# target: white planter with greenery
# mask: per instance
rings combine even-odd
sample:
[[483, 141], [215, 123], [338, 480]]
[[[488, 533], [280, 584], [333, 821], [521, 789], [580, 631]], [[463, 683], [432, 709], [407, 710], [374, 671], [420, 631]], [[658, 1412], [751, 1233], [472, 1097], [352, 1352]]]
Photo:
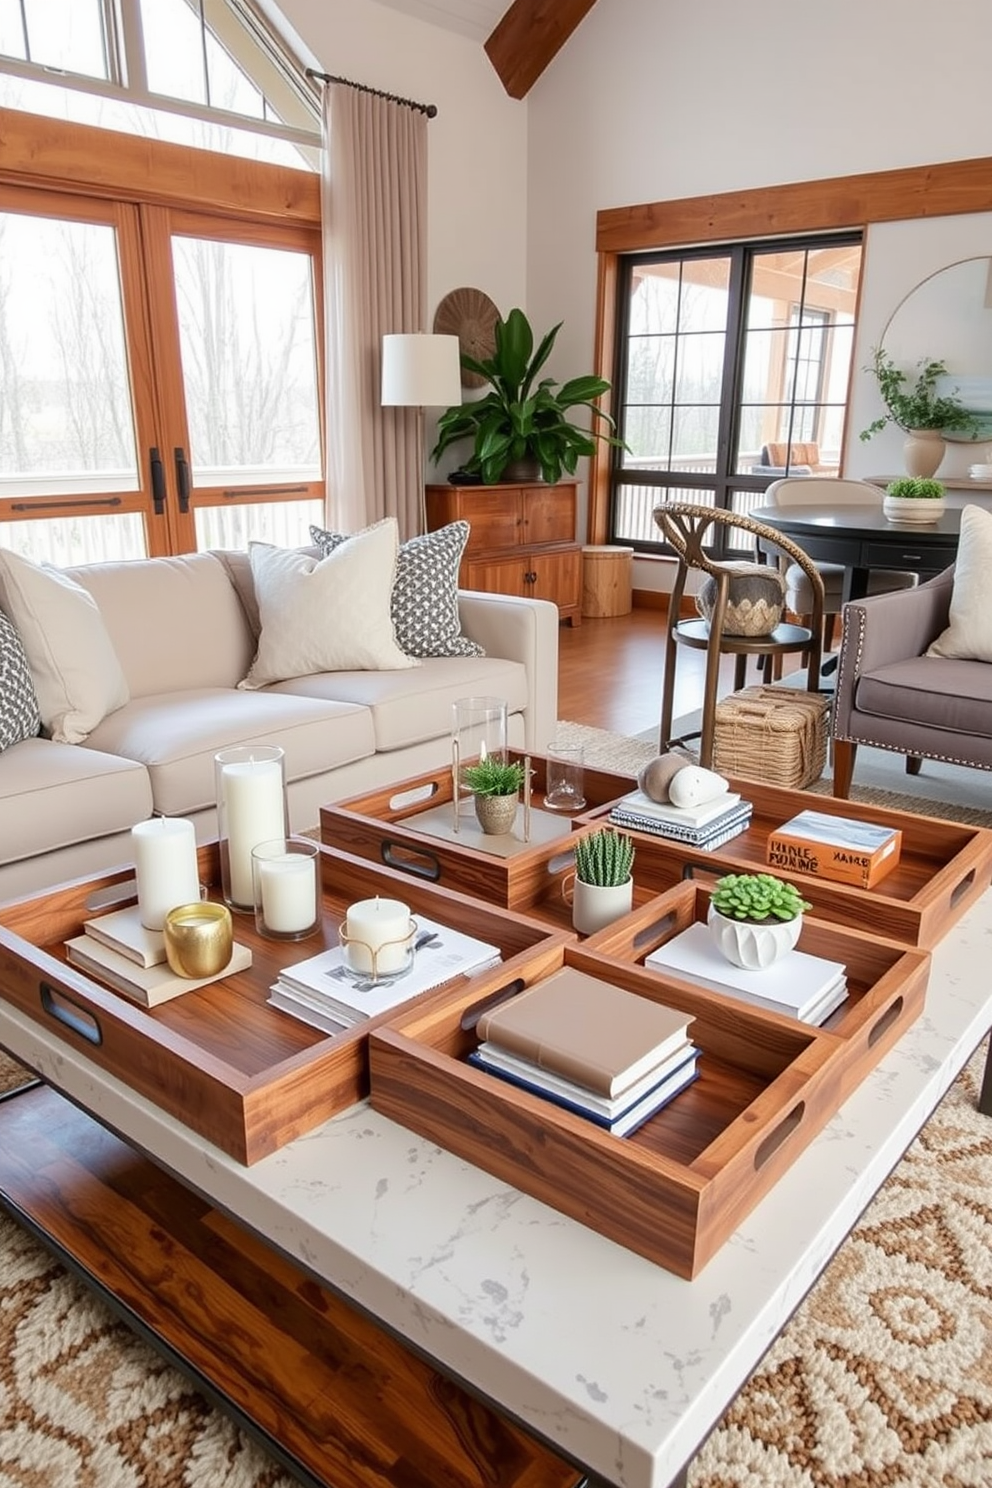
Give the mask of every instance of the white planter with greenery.
[[719, 879], [712, 893], [708, 915], [708, 924], [715, 943], [727, 960], [744, 970], [758, 970], [769, 966], [795, 947], [801, 933], [803, 912], [811, 907], [794, 886], [769, 874], [730, 874]]
[[573, 926], [580, 934], [592, 935], [631, 911], [633, 899], [632, 868], [635, 850], [631, 837], [612, 828], [602, 828], [577, 840], [575, 846], [575, 877], [571, 887], [572, 918]]
[[868, 369], [874, 374], [886, 412], [871, 422], [860, 434], [861, 440], [869, 440], [891, 422], [908, 434], [903, 449], [905, 468], [911, 476], [925, 478], [933, 476], [941, 463], [946, 449], [945, 432], [968, 433], [977, 438], [977, 423], [955, 395], [940, 395], [937, 390], [938, 380], [948, 375], [944, 361], [922, 359], [917, 363], [918, 371], [915, 383], [909, 385], [907, 374], [895, 365], [887, 353], [879, 347], [873, 350], [873, 361]]
[[945, 489], [943, 483], [934, 479], [915, 477], [905, 477], [892, 482], [888, 485], [883, 501], [883, 511], [887, 519], [898, 522], [923, 524], [935, 522], [946, 509]]

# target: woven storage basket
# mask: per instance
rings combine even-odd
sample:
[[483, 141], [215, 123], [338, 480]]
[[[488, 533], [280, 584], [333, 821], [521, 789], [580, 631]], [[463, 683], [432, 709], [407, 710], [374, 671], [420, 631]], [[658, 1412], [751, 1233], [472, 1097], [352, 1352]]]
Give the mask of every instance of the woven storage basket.
[[715, 711], [713, 768], [722, 774], [748, 778], [787, 788], [804, 789], [821, 777], [826, 763], [828, 698], [820, 694], [790, 689], [756, 686], [736, 692], [718, 702]]

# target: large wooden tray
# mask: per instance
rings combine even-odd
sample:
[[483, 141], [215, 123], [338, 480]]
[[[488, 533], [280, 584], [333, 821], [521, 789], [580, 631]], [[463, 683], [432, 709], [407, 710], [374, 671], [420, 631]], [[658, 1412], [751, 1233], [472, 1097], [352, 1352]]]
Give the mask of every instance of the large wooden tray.
[[[445, 886], [509, 908], [528, 909], [544, 900], [560, 899], [561, 880], [573, 864], [572, 838], [577, 818], [544, 809], [545, 758], [531, 754], [532, 776], [531, 839], [524, 841], [524, 811], [521, 805], [511, 844], [502, 838], [486, 838], [478, 827], [470, 803], [460, 812], [458, 833], [454, 829], [453, 784], [451, 769], [446, 767], [320, 809], [321, 841], [415, 877]], [[588, 812], [611, 803], [635, 785], [629, 775], [586, 768], [583, 777]], [[523, 750], [509, 750], [510, 759], [524, 760]]]
[[[356, 858], [322, 849], [319, 857], [324, 901], [321, 933], [289, 945], [260, 938], [249, 915], [235, 916], [235, 936], [253, 950], [252, 968], [148, 1010], [96, 982], [65, 961], [64, 940], [81, 933], [84, 920], [94, 916], [93, 895], [112, 900], [116, 886], [122, 903], [133, 902], [133, 869], [78, 881], [28, 899], [0, 906], [0, 988], [6, 1000], [238, 1160], [250, 1165], [368, 1094], [367, 1035], [375, 1020], [334, 1038], [267, 1004], [267, 993], [280, 968], [335, 944], [347, 905], [377, 892], [404, 900], [411, 910], [499, 945], [506, 963], [560, 939], [535, 921], [399, 875]], [[219, 861], [215, 844], [199, 849], [201, 881], [219, 898]], [[446, 984], [446, 990], [472, 980], [461, 976]], [[444, 989], [422, 994], [422, 1000], [446, 995]]]
[[[699, 910], [697, 888], [685, 884], [669, 901], [640, 908], [606, 943], [629, 959], [563, 940], [549, 954], [516, 963], [526, 986], [568, 963], [639, 994], [694, 1013], [692, 1036], [702, 1051], [699, 1079], [634, 1134], [618, 1139], [584, 1119], [472, 1067], [465, 1059], [477, 1043], [474, 1027], [479, 1014], [504, 989], [505, 977], [489, 972], [450, 998], [396, 1014], [370, 1033], [371, 1103], [376, 1109], [608, 1237], [686, 1278], [694, 1277], [839, 1106], [843, 1098], [920, 1009], [928, 970], [929, 956], [893, 945], [872, 947], [866, 936], [842, 937], [852, 983], [852, 1008], [835, 1029], [817, 1029], [645, 969], [632, 959]], [[807, 945], [837, 948], [842, 938], [834, 928], [806, 926]]]
[[[992, 883], [992, 830], [739, 779], [730, 782], [754, 807], [749, 829], [720, 848], [703, 853], [648, 833], [636, 833], [635, 884], [660, 893], [684, 875], [697, 876], [711, 883], [713, 875], [733, 871], [767, 871], [766, 847], [769, 834], [804, 808], [900, 828], [903, 834], [901, 862], [869, 891], [819, 878], [780, 874], [800, 884], [815, 916], [929, 950]], [[585, 812], [580, 822], [603, 821], [613, 802]]]

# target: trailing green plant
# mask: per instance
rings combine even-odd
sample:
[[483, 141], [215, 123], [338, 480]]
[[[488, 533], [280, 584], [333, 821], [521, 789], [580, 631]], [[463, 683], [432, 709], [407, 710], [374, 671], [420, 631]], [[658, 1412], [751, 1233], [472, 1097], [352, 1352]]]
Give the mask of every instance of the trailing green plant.
[[933, 478], [911, 477], [900, 477], [887, 484], [886, 493], [891, 496], [914, 499], [941, 499], [945, 493], [944, 484], [939, 480]]
[[608, 826], [579, 839], [575, 844], [575, 869], [577, 879], [588, 884], [603, 886], [619, 886], [628, 882], [631, 876], [635, 852], [633, 840], [629, 835]]
[[495, 756], [490, 756], [476, 764], [465, 767], [464, 774], [465, 783], [474, 794], [486, 796], [505, 796], [514, 795], [522, 786], [525, 776], [525, 770], [522, 763], [514, 762], [505, 762]]
[[936, 384], [939, 378], [948, 374], [944, 361], [921, 359], [917, 364], [918, 372], [914, 383], [910, 384], [906, 372], [896, 366], [889, 355], [879, 346], [873, 349], [871, 364], [864, 369], [874, 373], [887, 412], [870, 423], [860, 434], [860, 440], [867, 441], [891, 422], [906, 432], [918, 430], [969, 432], [977, 439], [978, 427], [974, 418], [954, 395], [938, 395]]
[[790, 921], [812, 907], [794, 885], [769, 874], [727, 874], [718, 880], [711, 895], [712, 906], [727, 918], [758, 923], [769, 920]]
[[[473, 452], [462, 468], [468, 473], [480, 475], [484, 484], [498, 483], [509, 463], [531, 457], [538, 462], [544, 482], [557, 483], [564, 472], [574, 475], [579, 458], [593, 454], [600, 439], [621, 447], [623, 443], [614, 436], [615, 423], [609, 414], [595, 406], [594, 400], [610, 390], [610, 382], [591, 374], [578, 377], [559, 385], [549, 376], [537, 382], [537, 376], [549, 357], [562, 323], [551, 328], [534, 352], [534, 333], [524, 312], [517, 308], [496, 323], [494, 355], [481, 362], [463, 353], [461, 366], [485, 379], [490, 390], [481, 398], [448, 409], [439, 419], [431, 460], [436, 461], [450, 445], [471, 438], [474, 442]], [[584, 406], [605, 428], [580, 429], [568, 420], [569, 410]]]

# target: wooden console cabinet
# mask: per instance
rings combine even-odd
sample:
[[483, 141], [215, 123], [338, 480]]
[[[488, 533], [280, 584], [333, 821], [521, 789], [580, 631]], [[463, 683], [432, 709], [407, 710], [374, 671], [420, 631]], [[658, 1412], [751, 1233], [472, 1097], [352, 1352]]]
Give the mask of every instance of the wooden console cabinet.
[[459, 587], [548, 600], [558, 605], [560, 617], [575, 626], [581, 623], [582, 549], [575, 539], [578, 481], [568, 480], [552, 485], [533, 483], [459, 486], [446, 483], [426, 486], [427, 527], [432, 531], [459, 519], [469, 522], [471, 531], [459, 572]]

